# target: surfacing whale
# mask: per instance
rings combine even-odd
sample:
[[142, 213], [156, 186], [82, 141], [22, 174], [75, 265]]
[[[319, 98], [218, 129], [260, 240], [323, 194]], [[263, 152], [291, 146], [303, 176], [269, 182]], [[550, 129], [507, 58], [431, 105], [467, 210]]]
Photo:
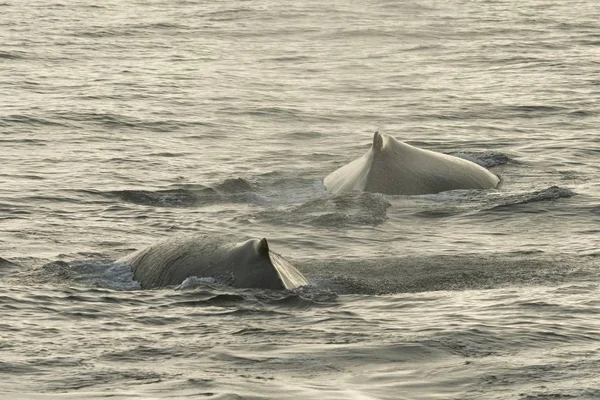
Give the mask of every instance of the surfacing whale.
[[488, 189], [496, 187], [500, 181], [498, 177], [483, 167], [470, 161], [457, 157], [415, 147], [399, 141], [390, 136], [375, 132], [371, 149], [361, 157], [341, 167], [327, 176], [324, 180], [324, 184], [328, 190], [334, 194], [340, 194], [356, 190], [394, 195], [409, 195], [432, 194], [450, 190], [463, 189]]
[[309, 284], [303, 275], [290, 263], [278, 254], [270, 251], [266, 238], [249, 240], [242, 243], [229, 243], [220, 238], [197, 235], [175, 237], [162, 241], [117, 260], [131, 265], [135, 281], [139, 281], [142, 288], [147, 289], [181, 284], [187, 277], [211, 277], [228, 283], [235, 287], [244, 288], [291, 289]]

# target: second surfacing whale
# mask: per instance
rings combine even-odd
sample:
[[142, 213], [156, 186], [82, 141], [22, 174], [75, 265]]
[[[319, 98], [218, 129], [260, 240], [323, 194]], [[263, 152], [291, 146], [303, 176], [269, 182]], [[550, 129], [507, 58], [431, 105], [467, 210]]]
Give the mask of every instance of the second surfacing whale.
[[445, 191], [461, 189], [489, 189], [497, 187], [500, 181], [497, 176], [485, 168], [473, 162], [457, 157], [411, 146], [387, 135], [375, 132], [371, 149], [361, 157], [341, 167], [327, 176], [324, 180], [324, 184], [329, 191], [336, 195], [352, 191], [361, 191], [394, 195], [412, 195], [433, 194]]
[[165, 240], [121, 258], [117, 261], [131, 266], [135, 281], [139, 281], [142, 288], [147, 289], [179, 285], [187, 278], [194, 276], [200, 278], [208, 277], [227, 281], [232, 286], [240, 288], [256, 288], [280, 290], [309, 285], [303, 275], [289, 262], [278, 254], [270, 250], [266, 239], [253, 239], [240, 243], [232, 243], [221, 238], [202, 235], [190, 235], [188, 236], [178, 236]]

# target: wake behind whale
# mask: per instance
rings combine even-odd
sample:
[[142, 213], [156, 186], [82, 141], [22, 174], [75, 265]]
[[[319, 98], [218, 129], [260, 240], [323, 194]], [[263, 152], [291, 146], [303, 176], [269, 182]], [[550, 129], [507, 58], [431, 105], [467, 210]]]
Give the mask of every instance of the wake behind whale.
[[468, 160], [412, 146], [397, 140], [393, 137], [375, 132], [371, 149], [361, 157], [345, 165], [328, 175], [324, 180], [324, 184], [328, 190], [334, 194], [340, 194], [355, 190], [395, 195], [413, 195], [432, 194], [450, 190], [463, 189], [488, 189], [496, 187], [500, 181], [498, 177], [486, 169]]

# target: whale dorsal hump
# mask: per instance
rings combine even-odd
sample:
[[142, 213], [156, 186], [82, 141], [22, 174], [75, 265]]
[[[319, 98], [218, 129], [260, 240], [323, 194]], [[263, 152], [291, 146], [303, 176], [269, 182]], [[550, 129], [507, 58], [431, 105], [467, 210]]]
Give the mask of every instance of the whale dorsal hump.
[[372, 145], [373, 151], [378, 152], [383, 148], [383, 138], [381, 134], [377, 131], [374, 134], [373, 139], [373, 143]]
[[256, 246], [257, 253], [261, 256], [268, 256], [269, 254], [269, 248], [268, 243], [266, 238], [262, 238], [258, 243]]

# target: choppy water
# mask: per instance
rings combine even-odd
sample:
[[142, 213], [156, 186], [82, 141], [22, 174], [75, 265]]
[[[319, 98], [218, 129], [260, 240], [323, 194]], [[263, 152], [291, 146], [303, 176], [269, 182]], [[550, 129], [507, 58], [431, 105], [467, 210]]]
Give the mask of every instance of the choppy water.
[[[600, 180], [600, 3], [594, 0], [457, 1], [273, 2], [256, 0], [203, 2], [189, 1], [8, 1], [0, 3], [0, 390], [3, 398], [124, 398], [531, 399], [600, 398]], [[220, 234], [235, 240], [264, 237], [305, 274], [313, 286], [293, 293], [235, 289], [208, 284], [185, 290], [140, 291], [128, 272], [110, 261], [168, 236], [188, 233]], [[488, 191], [459, 191], [409, 197], [372, 194], [327, 195], [321, 181], [328, 173], [365, 152], [376, 129], [412, 144], [476, 160], [502, 177], [502, 187]]]

